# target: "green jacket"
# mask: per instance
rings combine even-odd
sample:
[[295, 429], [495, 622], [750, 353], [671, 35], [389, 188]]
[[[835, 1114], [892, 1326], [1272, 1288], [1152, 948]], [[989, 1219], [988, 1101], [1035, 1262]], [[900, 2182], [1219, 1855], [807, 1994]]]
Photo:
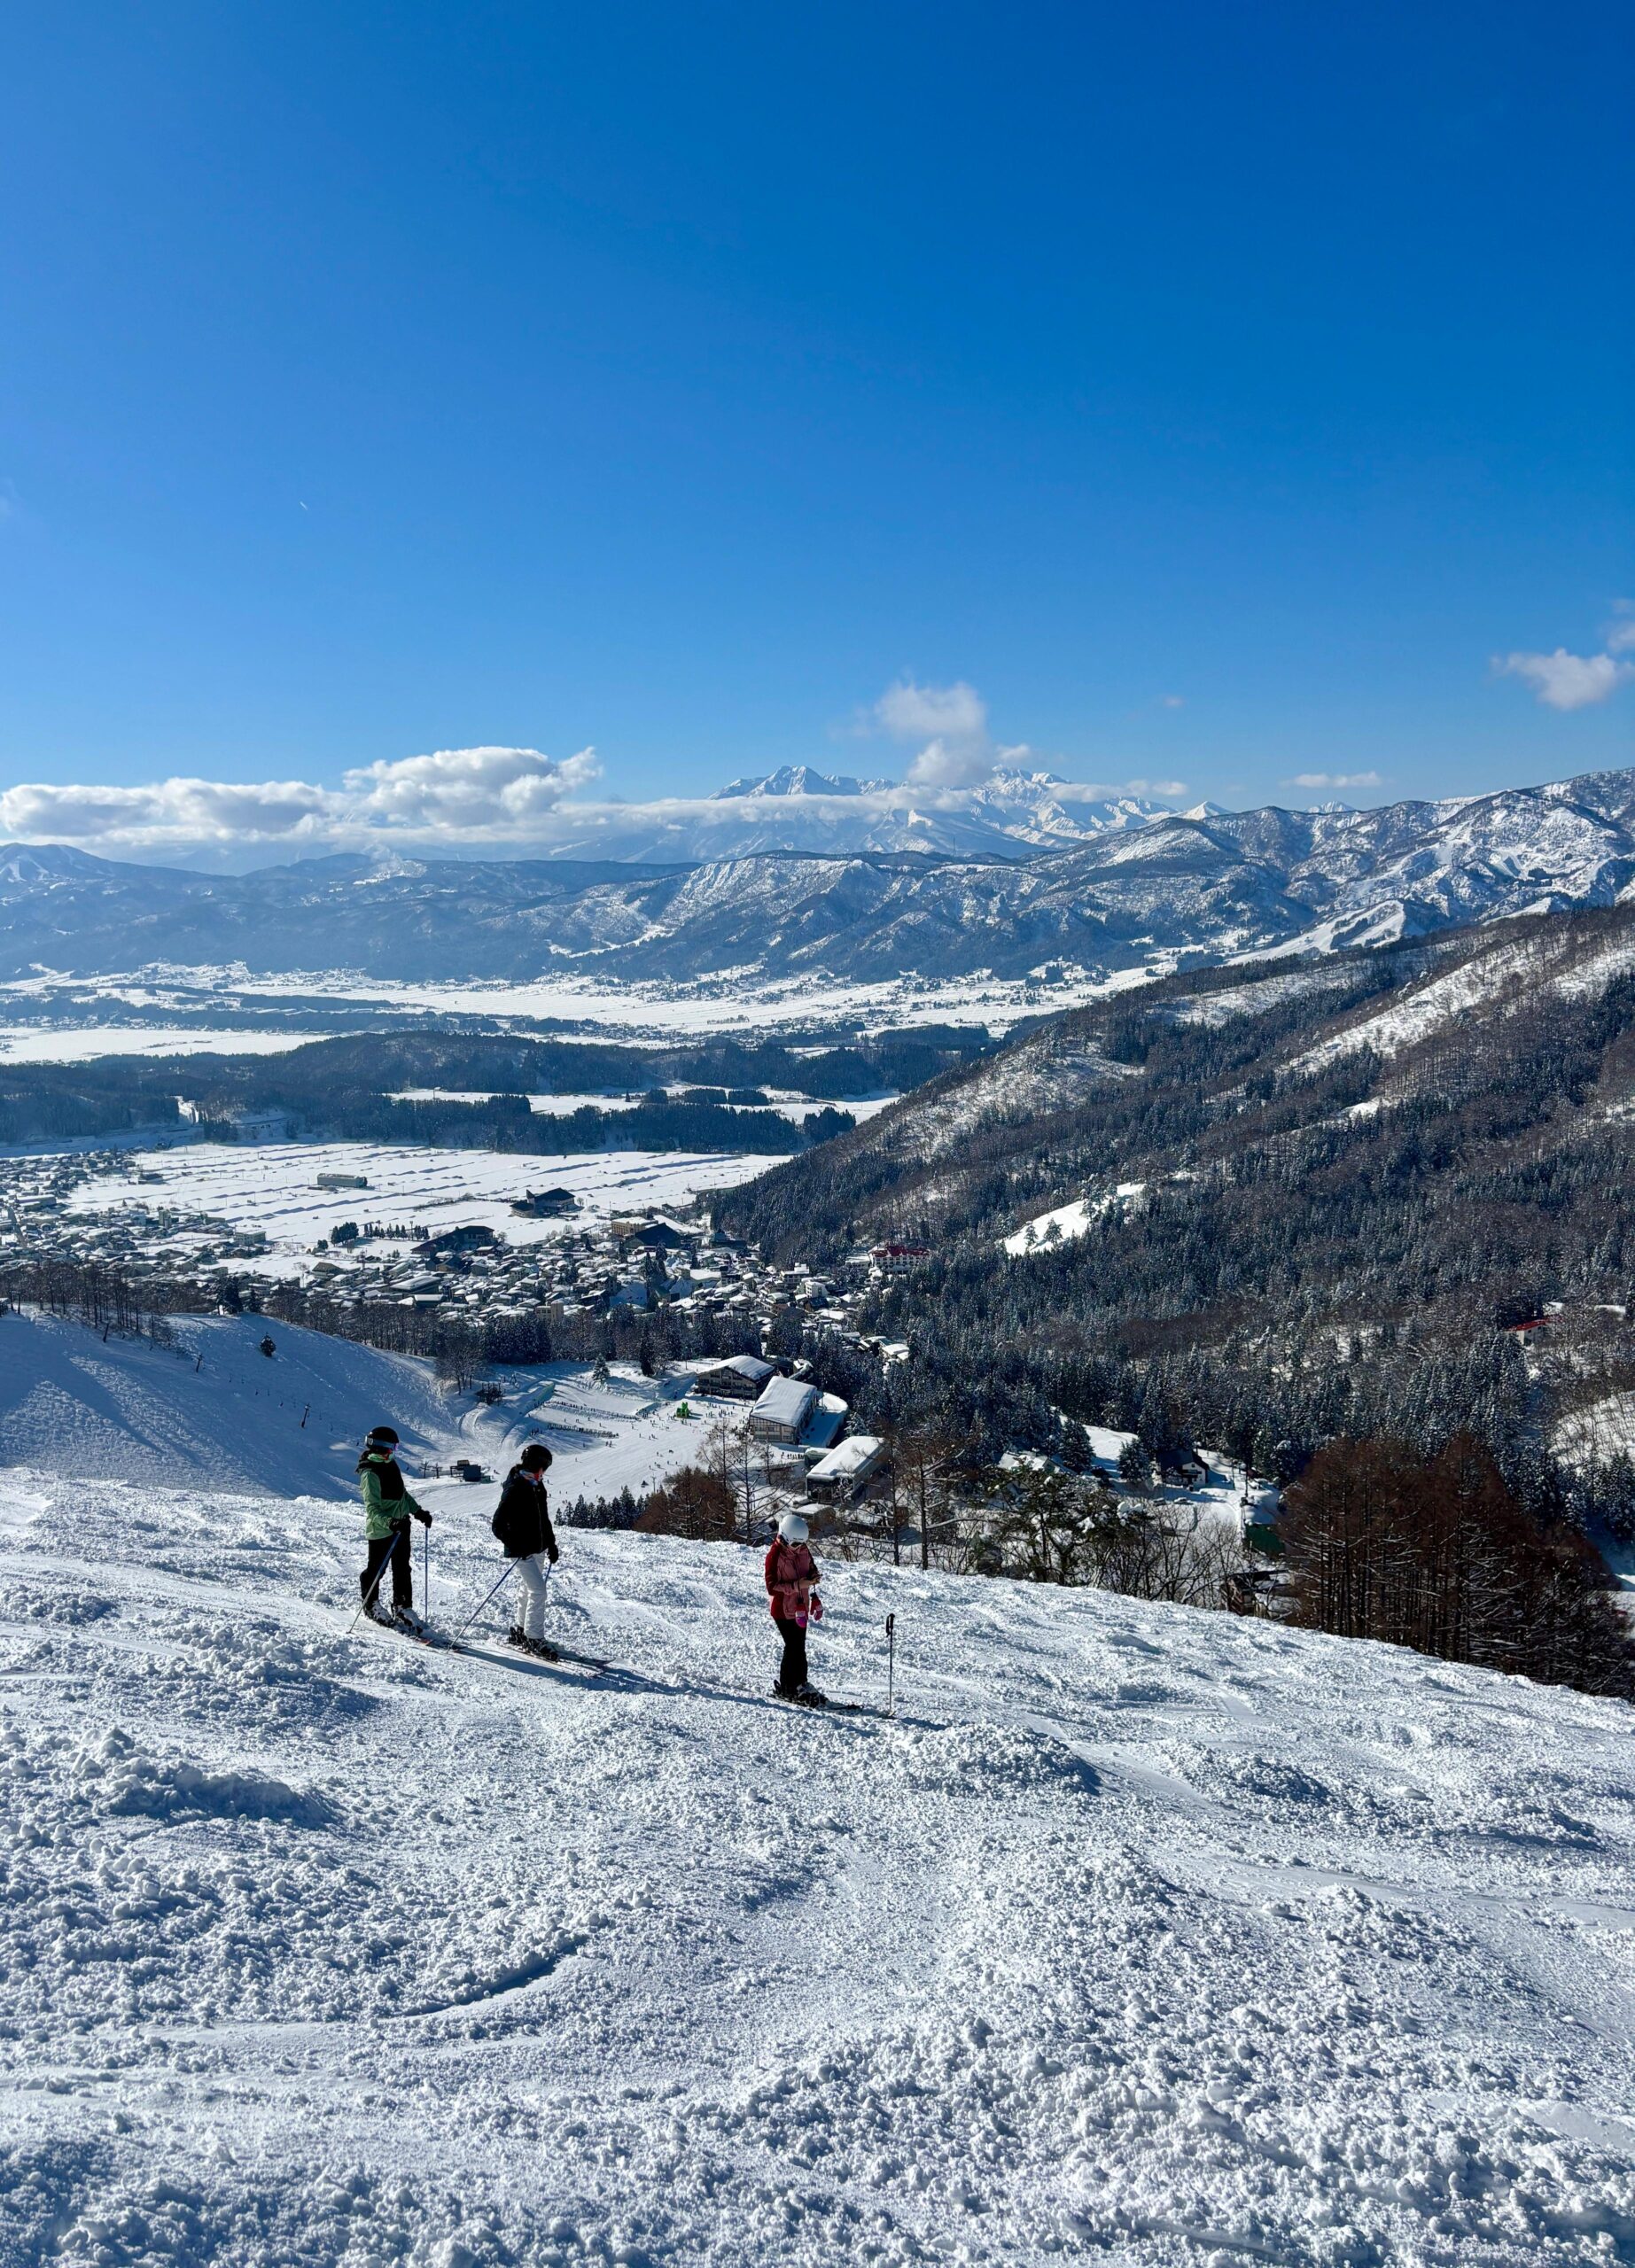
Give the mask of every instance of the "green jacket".
[[366, 1513], [366, 1538], [372, 1541], [388, 1537], [394, 1526], [405, 1524], [411, 1516], [423, 1511], [405, 1486], [393, 1459], [370, 1452], [359, 1466], [360, 1488]]

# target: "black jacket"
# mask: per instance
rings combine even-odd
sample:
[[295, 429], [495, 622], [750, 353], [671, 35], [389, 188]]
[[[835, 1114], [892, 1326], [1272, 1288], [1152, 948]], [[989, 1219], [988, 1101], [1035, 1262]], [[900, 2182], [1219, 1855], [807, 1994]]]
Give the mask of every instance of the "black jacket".
[[557, 1547], [549, 1514], [546, 1488], [519, 1464], [508, 1472], [491, 1526], [508, 1558], [517, 1558], [544, 1551], [553, 1564], [557, 1558]]

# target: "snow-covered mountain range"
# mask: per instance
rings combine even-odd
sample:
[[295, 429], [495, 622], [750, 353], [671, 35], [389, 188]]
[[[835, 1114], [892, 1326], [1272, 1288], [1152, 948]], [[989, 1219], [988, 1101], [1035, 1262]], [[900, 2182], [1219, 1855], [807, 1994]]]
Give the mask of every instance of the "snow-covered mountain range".
[[1061, 848], [1143, 824], [1168, 807], [1137, 796], [1106, 796], [1044, 772], [1002, 765], [971, 788], [923, 789], [908, 783], [827, 774], [800, 765], [735, 781], [704, 801], [586, 806], [580, 826], [565, 807], [554, 856], [690, 863], [784, 851], [829, 857], [881, 851], [1014, 860], [1042, 848]]
[[[689, 979], [722, 971], [946, 978], [985, 968], [1012, 977], [1054, 959], [1102, 971], [1273, 951], [1320, 951], [1529, 912], [1614, 903], [1635, 882], [1635, 771], [1620, 771], [1477, 796], [1368, 809], [1159, 812], [1130, 801], [1056, 806], [1048, 776], [998, 773], [956, 813], [930, 812], [922, 849], [911, 819], [892, 806], [893, 840], [817, 849], [811, 834], [850, 809], [866, 834], [880, 821], [873, 785], [792, 772], [734, 786], [716, 800], [739, 829], [736, 855], [686, 859], [435, 860], [350, 853], [231, 877], [116, 863], [58, 846], [0, 848], [0, 976], [21, 977], [38, 968], [94, 975], [163, 962], [279, 971], [339, 967], [400, 978], [523, 977], [575, 968], [609, 977]], [[954, 845], [954, 820], [988, 830], [987, 848]]]

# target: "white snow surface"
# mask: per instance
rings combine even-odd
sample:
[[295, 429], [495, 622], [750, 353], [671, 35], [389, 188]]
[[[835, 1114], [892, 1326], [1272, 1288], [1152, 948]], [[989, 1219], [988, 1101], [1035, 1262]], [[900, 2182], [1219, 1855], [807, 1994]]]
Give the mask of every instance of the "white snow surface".
[[162, 1026], [35, 1023], [0, 1025], [0, 1058], [11, 1063], [58, 1063], [90, 1061], [115, 1056], [182, 1056], [197, 1053], [249, 1055], [286, 1052], [328, 1036], [320, 1030], [297, 1031], [245, 1029], [227, 1025], [213, 1029]]
[[[883, 1614], [898, 1617], [899, 1717], [812, 1717], [767, 1697], [774, 1650], [754, 1553], [569, 1532], [550, 1597], [553, 1635], [620, 1665], [619, 1674], [425, 1650], [367, 1627], [349, 1635], [362, 1521], [355, 1505], [75, 1480], [0, 1473], [0, 2268], [57, 2261], [157, 2268], [552, 2268], [554, 2264], [1107, 2261], [1195, 2267], [1612, 2264], [1635, 2245], [1635, 1790], [1630, 1708], [1384, 1649], [1097, 1595], [835, 1563], [814, 1667], [836, 1692], [881, 1695]], [[433, 1613], [447, 1623], [497, 1572], [487, 1491], [450, 1487], [436, 1501]]]
[[[47, 1315], [0, 1315], [0, 1465], [25, 1465], [55, 1474], [267, 1495], [353, 1495], [359, 1444], [370, 1425], [390, 1422], [399, 1432], [408, 1468], [467, 1459], [502, 1473], [527, 1440], [543, 1440], [553, 1450], [552, 1490], [564, 1499], [642, 1493], [704, 1454], [703, 1439], [718, 1405], [693, 1401], [689, 1420], [677, 1415], [695, 1374], [691, 1368], [650, 1382], [632, 1364], [613, 1364], [606, 1385], [596, 1385], [588, 1363], [505, 1367], [495, 1374], [504, 1395], [490, 1407], [444, 1394], [430, 1363], [257, 1316], [174, 1317], [175, 1349], [111, 1336]], [[260, 1354], [262, 1335], [274, 1338], [274, 1355]]]
[[1116, 1188], [1098, 1197], [1085, 1197], [1030, 1218], [1018, 1230], [1002, 1239], [1003, 1248], [1010, 1256], [1022, 1257], [1039, 1248], [1082, 1238], [1091, 1227], [1123, 1205], [1126, 1205], [1143, 1193], [1147, 1185], [1144, 1180], [1117, 1184]]
[[[256, 1037], [232, 1029], [237, 1000], [248, 989], [261, 1000], [296, 998], [304, 1005], [376, 1007], [394, 1017], [470, 1014], [514, 1021], [524, 1036], [536, 1022], [567, 1023], [551, 1037], [664, 1045], [714, 1036], [784, 1038], [830, 1025], [852, 1025], [868, 1034], [905, 1030], [930, 1022], [981, 1023], [996, 1035], [1040, 1009], [1064, 1010], [1151, 980], [1173, 967], [1174, 954], [1155, 951], [1150, 967], [1107, 973], [1071, 965], [1048, 986], [1034, 977], [1000, 977], [986, 970], [951, 978], [837, 979], [814, 969], [793, 976], [767, 974], [758, 967], [724, 970], [691, 981], [656, 982], [564, 974], [525, 980], [395, 981], [329, 968], [254, 975], [243, 965], [159, 966], [103, 976], [79, 977], [50, 971], [0, 983], [0, 1003], [20, 992], [60, 1002], [48, 1020], [8, 1022], [2, 1028], [28, 1060], [56, 1060], [142, 1052], [143, 1026], [97, 1021], [97, 1005], [105, 998], [150, 1010], [167, 1036], [160, 1052], [190, 1052], [192, 1035], [162, 1024], [166, 1008], [205, 1007], [218, 1021], [209, 1043], [222, 1052], [256, 1052]], [[320, 1029], [263, 1036], [269, 1052], [327, 1036]]]

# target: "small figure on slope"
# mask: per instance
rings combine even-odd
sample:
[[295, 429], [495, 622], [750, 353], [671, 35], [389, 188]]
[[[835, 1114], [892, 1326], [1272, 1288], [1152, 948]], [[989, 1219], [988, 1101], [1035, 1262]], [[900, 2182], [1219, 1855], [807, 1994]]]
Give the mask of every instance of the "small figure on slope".
[[543, 1475], [552, 1461], [550, 1449], [541, 1442], [526, 1446], [507, 1476], [491, 1526], [508, 1558], [516, 1561], [525, 1592], [521, 1619], [508, 1634], [509, 1643], [554, 1661], [560, 1657], [543, 1639], [544, 1613], [547, 1593], [546, 1566], [558, 1561], [558, 1550], [549, 1513]]
[[[359, 1581], [364, 1604], [372, 1619], [386, 1624], [397, 1620], [417, 1629], [422, 1627], [414, 1613], [409, 1525], [411, 1517], [429, 1528], [432, 1517], [409, 1495], [395, 1457], [400, 1437], [391, 1425], [378, 1425], [370, 1432], [356, 1468], [366, 1515], [367, 1562]], [[393, 1573], [393, 1612], [388, 1615], [378, 1595], [388, 1561]]]
[[775, 1690], [778, 1697], [809, 1706], [823, 1706], [827, 1697], [809, 1682], [806, 1652], [807, 1624], [821, 1619], [822, 1607], [815, 1588], [819, 1571], [807, 1544], [808, 1525], [798, 1513], [790, 1511], [780, 1519], [778, 1534], [766, 1556], [765, 1583], [770, 1596], [772, 1617], [782, 1641], [782, 1654]]

